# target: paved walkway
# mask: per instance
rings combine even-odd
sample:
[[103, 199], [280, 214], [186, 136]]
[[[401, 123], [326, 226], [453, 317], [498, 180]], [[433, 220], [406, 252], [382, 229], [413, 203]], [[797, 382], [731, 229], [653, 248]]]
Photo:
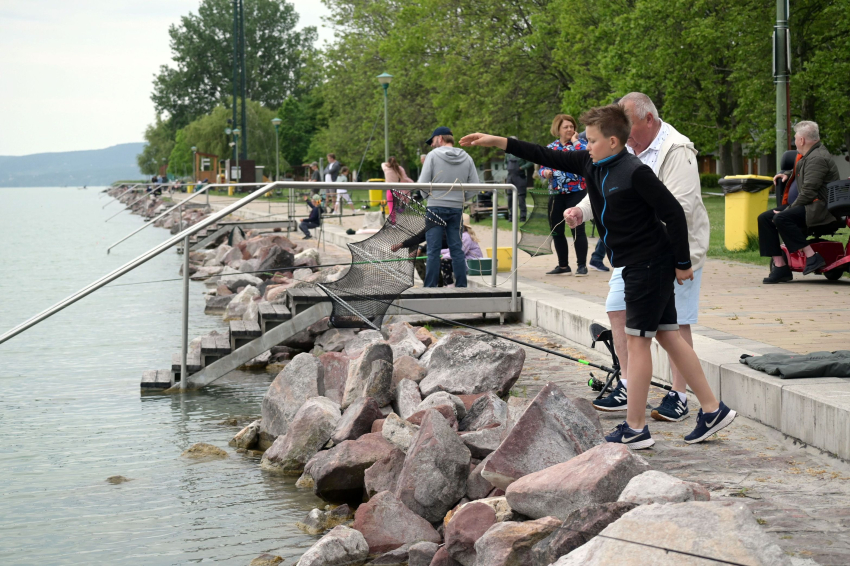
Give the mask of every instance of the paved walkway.
[[[760, 282], [766, 274], [766, 268], [729, 261], [709, 259], [704, 268], [700, 305], [700, 320], [696, 332], [714, 338], [734, 336], [757, 341], [789, 352], [804, 353], [821, 350], [831, 351], [850, 348], [850, 279], [844, 278], [833, 283], [818, 275], [803, 276], [796, 273], [794, 283], [778, 285], [764, 285]], [[579, 293], [594, 302], [603, 302], [607, 294], [609, 274], [591, 270], [589, 276], [580, 278], [572, 275], [545, 275], [557, 263], [553, 255], [531, 258], [525, 252], [519, 252], [519, 274], [523, 278]], [[330, 218], [325, 219], [329, 225], [356, 229], [362, 226], [361, 218]], [[491, 247], [492, 229], [478, 224], [474, 229], [482, 248]], [[244, 208], [253, 215], [269, 215], [268, 201], [251, 203]], [[511, 233], [505, 230], [499, 230], [499, 247], [511, 246]], [[221, 206], [237, 200], [229, 197], [210, 197], [211, 204]], [[286, 203], [272, 203], [271, 213], [285, 213]], [[298, 212], [306, 217], [306, 206], [298, 202]], [[590, 251], [595, 247], [596, 239], [590, 238]], [[575, 258], [571, 254], [570, 265], [575, 270]], [[770, 351], [755, 347], [753, 351]], [[569, 250], [573, 252], [572, 239]]]

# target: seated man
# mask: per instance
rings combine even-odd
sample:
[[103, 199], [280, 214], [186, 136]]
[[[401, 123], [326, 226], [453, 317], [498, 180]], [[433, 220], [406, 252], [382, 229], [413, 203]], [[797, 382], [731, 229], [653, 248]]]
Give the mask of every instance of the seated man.
[[[781, 205], [760, 215], [758, 219], [760, 253], [761, 257], [772, 257], [774, 265], [769, 276], [763, 279], [764, 285], [791, 281], [793, 276], [780, 247], [780, 235], [790, 254], [802, 249], [807, 259], [804, 276], [826, 266], [825, 260], [807, 244], [808, 228], [833, 223], [837, 221], [827, 210], [827, 184], [839, 179], [837, 167], [829, 152], [820, 142], [818, 124], [810, 121], [800, 121], [794, 128], [797, 151], [802, 157], [797, 163], [795, 169], [797, 195], [790, 205]], [[787, 182], [788, 176], [780, 172], [775, 178]]]
[[308, 218], [304, 219], [299, 225], [299, 228], [305, 235], [303, 239], [307, 240], [312, 238], [310, 231], [311, 228], [318, 228], [322, 221], [321, 215], [323, 210], [320, 203], [321, 201], [321, 195], [315, 194], [310, 197], [305, 196], [304, 198], [311, 210]]

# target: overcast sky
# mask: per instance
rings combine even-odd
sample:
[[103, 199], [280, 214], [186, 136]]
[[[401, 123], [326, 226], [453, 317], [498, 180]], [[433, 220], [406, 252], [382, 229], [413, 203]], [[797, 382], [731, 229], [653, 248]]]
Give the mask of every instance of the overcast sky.
[[[116, 144], [143, 141], [144, 128], [156, 117], [151, 100], [152, 80], [160, 65], [170, 62], [168, 28], [184, 14], [197, 11], [200, 0], [0, 0], [0, 106], [3, 118], [0, 124], [0, 155], [23, 155], [35, 153], [106, 148]], [[322, 18], [329, 12], [319, 0], [290, 0], [301, 16], [299, 26], [314, 25], [319, 29], [319, 45], [333, 37], [330, 30], [322, 27]]]

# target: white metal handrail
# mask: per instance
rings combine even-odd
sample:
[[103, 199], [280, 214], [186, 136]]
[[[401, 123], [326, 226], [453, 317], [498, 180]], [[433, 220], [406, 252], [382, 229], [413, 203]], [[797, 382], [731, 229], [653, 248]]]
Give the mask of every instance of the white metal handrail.
[[[323, 183], [278, 181], [267, 184], [247, 196], [187, 228], [141, 255], [38, 314], [0, 335], [0, 345], [5, 342], [73, 304], [157, 256], [183, 240], [185, 251], [189, 250], [189, 238], [196, 233], [221, 220], [274, 189], [283, 187], [309, 189], [318, 188], [340, 188], [338, 183]], [[515, 186], [508, 184], [461, 184], [382, 183], [381, 189], [393, 188], [403, 190], [470, 190], [499, 191], [514, 190]], [[188, 382], [186, 362], [188, 348], [188, 302], [189, 280], [189, 253], [184, 253], [183, 278], [182, 342], [181, 355], [181, 389], [186, 389]], [[517, 215], [518, 199], [514, 198], [513, 203], [512, 225], [513, 231], [513, 285], [511, 307], [515, 312], [517, 307], [516, 287], [517, 283]], [[497, 255], [497, 199], [494, 200], [493, 221], [494, 235], [493, 256]], [[346, 189], [375, 189], [375, 183], [347, 183]], [[493, 284], [496, 284], [497, 259], [492, 258]]]
[[211, 184], [205, 185], [202, 189], [195, 191], [187, 198], [163, 212], [126, 236], [111, 245], [107, 249], [107, 254], [109, 254], [110, 250], [139, 232], [143, 230], [165, 216], [183, 207], [184, 205], [198, 196], [205, 193], [207, 194], [207, 200], [206, 205], [209, 205], [209, 200], [208, 189], [225, 186], [261, 186], [266, 183], [223, 183], [221, 184]]

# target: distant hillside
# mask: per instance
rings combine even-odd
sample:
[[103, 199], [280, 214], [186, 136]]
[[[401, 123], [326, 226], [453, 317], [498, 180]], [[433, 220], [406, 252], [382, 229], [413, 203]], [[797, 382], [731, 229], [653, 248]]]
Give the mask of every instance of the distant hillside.
[[117, 180], [145, 178], [137, 167], [136, 157], [143, 149], [145, 143], [126, 143], [103, 149], [67, 152], [34, 154], [23, 156], [0, 156], [0, 187], [69, 186], [94, 186], [107, 185]]

